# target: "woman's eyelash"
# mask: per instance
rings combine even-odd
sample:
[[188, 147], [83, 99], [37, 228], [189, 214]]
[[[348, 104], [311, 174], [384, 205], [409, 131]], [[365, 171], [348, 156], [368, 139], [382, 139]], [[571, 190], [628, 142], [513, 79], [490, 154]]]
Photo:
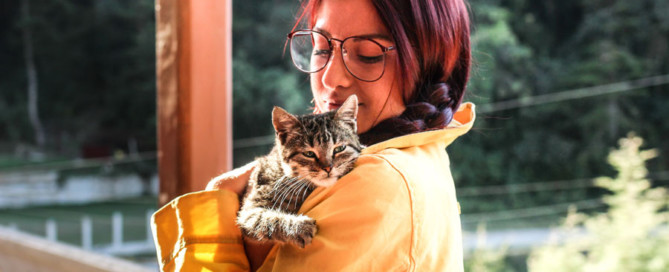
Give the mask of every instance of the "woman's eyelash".
[[373, 64], [382, 61], [383, 57], [384, 56], [368, 56], [358, 55], [358, 60], [363, 63], [368, 64]]

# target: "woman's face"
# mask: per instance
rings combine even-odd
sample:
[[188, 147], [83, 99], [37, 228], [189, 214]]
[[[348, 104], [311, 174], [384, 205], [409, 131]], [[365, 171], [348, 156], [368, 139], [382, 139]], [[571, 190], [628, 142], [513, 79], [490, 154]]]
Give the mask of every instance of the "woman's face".
[[[379, 80], [372, 82], [365, 82], [357, 79], [346, 70], [341, 55], [339, 42], [333, 40], [334, 52], [325, 68], [311, 75], [311, 86], [316, 109], [322, 113], [336, 109], [352, 94], [356, 94], [359, 100], [359, 106], [357, 119], [358, 133], [364, 133], [376, 124], [385, 119], [399, 115], [403, 112], [405, 108], [399, 86], [399, 82], [396, 70], [397, 55], [395, 50], [386, 53], [385, 72]], [[378, 15], [370, 0], [322, 0], [315, 15], [316, 20], [313, 29], [325, 33], [328, 37], [342, 40], [351, 36], [373, 36], [375, 41], [386, 47], [394, 45], [391, 36]]]

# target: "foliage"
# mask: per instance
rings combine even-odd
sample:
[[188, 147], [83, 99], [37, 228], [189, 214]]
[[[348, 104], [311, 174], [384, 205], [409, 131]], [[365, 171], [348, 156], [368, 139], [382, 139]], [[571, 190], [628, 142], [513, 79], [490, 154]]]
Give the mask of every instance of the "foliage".
[[0, 141], [14, 144], [31, 143], [32, 139], [26, 111], [26, 80], [20, 29], [26, 23], [33, 29], [34, 47], [39, 86], [39, 111], [46, 128], [48, 148], [53, 151], [76, 156], [83, 145], [96, 145], [103, 144], [118, 148], [127, 149], [129, 141], [137, 140], [140, 150], [155, 150], [155, 35], [153, 1], [70, 1], [61, 0], [31, 3], [31, 20], [21, 20], [18, 1], [4, 1], [1, 10], [4, 24], [0, 24], [2, 58], [0, 68]]
[[505, 259], [507, 252], [507, 248], [503, 248], [496, 250], [486, 248], [486, 233], [484, 224], [479, 224], [477, 231], [477, 248], [467, 256], [466, 255], [464, 264], [465, 268], [465, 271], [474, 272], [510, 272], [514, 270], [506, 264]]
[[612, 192], [603, 199], [610, 207], [607, 213], [594, 216], [589, 216], [571, 211], [560, 229], [571, 238], [561, 243], [555, 241], [551, 244], [534, 250], [527, 264], [531, 271], [623, 271], [627, 272], [640, 271], [669, 271], [669, 211], [669, 201], [666, 188], [652, 188], [650, 182], [645, 178], [648, 173], [644, 163], [657, 155], [655, 150], [638, 150], [642, 144], [641, 138], [631, 135], [620, 140], [620, 149], [611, 152], [608, 159], [609, 163], [617, 169], [619, 175], [614, 179], [606, 177], [597, 179], [597, 185]]
[[[669, 102], [669, 84], [637, 89], [612, 95], [599, 96], [491, 112], [483, 112], [489, 103], [540, 96], [573, 89], [602, 85], [652, 76], [669, 74], [669, 17], [659, 14], [669, 14], [669, 6], [663, 0], [622, 1], [575, 1], [482, 0], [470, 2], [474, 30], [472, 34], [474, 65], [465, 100], [476, 102], [479, 110], [474, 129], [448, 148], [454, 179], [458, 187], [470, 187], [496, 185], [511, 185], [546, 181], [573, 180], [611, 174], [610, 168], [601, 160], [618, 138], [623, 137], [625, 131], [636, 131], [664, 154], [669, 154], [669, 143], [662, 138], [669, 133], [669, 108], [662, 106]], [[571, 190], [508, 194], [464, 199], [463, 214], [501, 209], [522, 208], [531, 205], [547, 205], [597, 197], [602, 191], [590, 188], [580, 188]], [[660, 172], [669, 167], [669, 157], [662, 155], [648, 165], [651, 172]]]

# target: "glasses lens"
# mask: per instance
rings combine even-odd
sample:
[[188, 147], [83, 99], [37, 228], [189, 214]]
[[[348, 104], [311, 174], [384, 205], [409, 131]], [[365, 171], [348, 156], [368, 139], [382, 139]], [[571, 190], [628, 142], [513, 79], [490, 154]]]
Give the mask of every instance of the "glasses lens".
[[380, 78], [384, 74], [385, 56], [382, 46], [370, 40], [361, 38], [350, 38], [352, 39], [347, 39], [343, 45], [343, 51], [344, 62], [349, 72], [359, 79], [365, 81], [374, 81]]
[[301, 31], [293, 34], [291, 38], [290, 51], [291, 49], [291, 57], [296, 67], [305, 72], [315, 72], [321, 69], [326, 65], [331, 53], [331, 52], [327, 38], [321, 34], [309, 31]]

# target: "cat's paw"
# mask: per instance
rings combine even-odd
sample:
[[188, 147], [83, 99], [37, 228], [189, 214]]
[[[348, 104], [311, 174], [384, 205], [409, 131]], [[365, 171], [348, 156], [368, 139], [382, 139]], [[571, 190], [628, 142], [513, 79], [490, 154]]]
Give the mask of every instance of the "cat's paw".
[[292, 231], [284, 238], [286, 238], [285, 242], [287, 242], [297, 246], [303, 248], [311, 243], [317, 231], [316, 221], [306, 216], [302, 216], [297, 220], [295, 221], [292, 227]]

